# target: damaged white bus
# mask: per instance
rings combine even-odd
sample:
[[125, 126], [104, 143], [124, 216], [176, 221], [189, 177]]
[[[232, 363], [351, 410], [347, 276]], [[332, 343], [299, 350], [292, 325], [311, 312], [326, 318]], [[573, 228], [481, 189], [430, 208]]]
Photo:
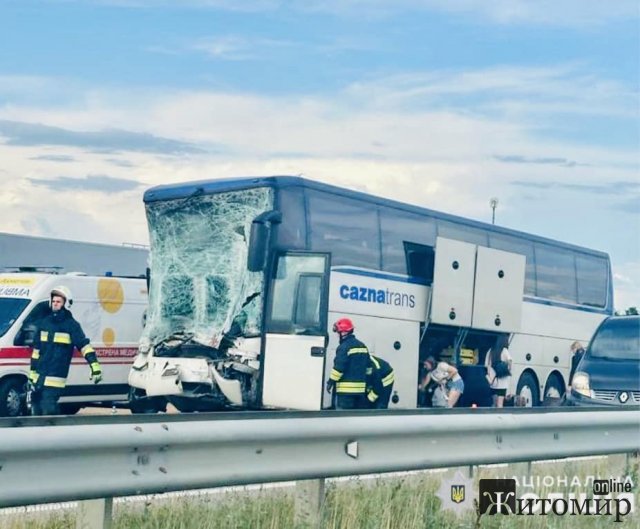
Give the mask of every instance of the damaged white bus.
[[613, 312], [611, 269], [608, 254], [296, 177], [276, 176], [230, 179], [162, 186], [150, 189], [144, 195], [151, 242], [149, 306], [146, 328], [129, 377], [135, 399], [164, 396], [181, 411], [270, 408], [316, 410], [331, 407], [331, 395], [324, 390], [337, 344], [336, 336], [329, 332], [332, 322], [345, 315], [354, 321], [358, 338], [393, 366], [396, 380], [390, 407], [413, 408], [419, 405], [417, 385], [421, 360], [430, 354], [457, 364], [467, 387], [461, 406], [480, 403], [475, 394], [486, 390], [484, 356], [499, 335], [508, 336], [513, 363], [510, 393], [519, 393], [530, 406], [564, 394], [570, 365], [570, 345], [575, 339], [587, 342], [602, 319]]

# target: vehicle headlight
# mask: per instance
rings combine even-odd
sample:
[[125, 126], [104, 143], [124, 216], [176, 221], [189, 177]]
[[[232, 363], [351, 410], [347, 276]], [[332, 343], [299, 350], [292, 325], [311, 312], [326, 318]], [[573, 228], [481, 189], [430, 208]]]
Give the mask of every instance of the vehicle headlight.
[[591, 398], [590, 384], [589, 375], [583, 372], [575, 372], [572, 382], [572, 389], [578, 393]]

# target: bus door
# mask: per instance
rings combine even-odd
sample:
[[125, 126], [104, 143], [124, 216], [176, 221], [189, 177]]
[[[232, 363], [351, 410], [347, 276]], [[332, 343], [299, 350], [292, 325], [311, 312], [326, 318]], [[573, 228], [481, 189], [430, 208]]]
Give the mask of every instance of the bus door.
[[262, 406], [306, 410], [321, 410], [324, 385], [323, 380], [328, 339], [327, 330], [327, 318], [330, 260], [329, 254], [301, 252], [288, 252], [278, 256], [274, 269], [267, 308], [262, 379]]

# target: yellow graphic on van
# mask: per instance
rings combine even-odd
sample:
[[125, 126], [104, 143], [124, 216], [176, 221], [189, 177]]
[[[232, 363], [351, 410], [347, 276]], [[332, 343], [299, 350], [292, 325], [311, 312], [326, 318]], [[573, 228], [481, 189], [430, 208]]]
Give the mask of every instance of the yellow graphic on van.
[[124, 292], [122, 286], [118, 280], [113, 278], [101, 278], [98, 282], [97, 289], [98, 299], [103, 309], [109, 313], [115, 313], [119, 311], [123, 304], [124, 300]]
[[105, 328], [103, 331], [102, 336], [102, 340], [105, 346], [112, 346], [115, 342], [115, 331], [111, 328]]

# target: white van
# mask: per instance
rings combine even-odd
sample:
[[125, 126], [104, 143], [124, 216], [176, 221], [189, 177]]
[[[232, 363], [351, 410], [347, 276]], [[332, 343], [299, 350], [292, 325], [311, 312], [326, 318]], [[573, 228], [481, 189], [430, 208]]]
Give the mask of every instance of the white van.
[[91, 382], [89, 366], [79, 351], [75, 351], [63, 395], [60, 401], [61, 414], [76, 413], [82, 406], [92, 402], [127, 401], [129, 389], [127, 379], [131, 364], [137, 352], [139, 339], [145, 322], [148, 295], [145, 278], [97, 277], [78, 273], [60, 274], [30, 273], [0, 273], [0, 416], [16, 416], [24, 413], [24, 388], [30, 367], [31, 347], [37, 321], [48, 313], [50, 290], [56, 286], [67, 286], [73, 295], [72, 314], [81, 325], [95, 350], [102, 369], [103, 381], [96, 385]]

